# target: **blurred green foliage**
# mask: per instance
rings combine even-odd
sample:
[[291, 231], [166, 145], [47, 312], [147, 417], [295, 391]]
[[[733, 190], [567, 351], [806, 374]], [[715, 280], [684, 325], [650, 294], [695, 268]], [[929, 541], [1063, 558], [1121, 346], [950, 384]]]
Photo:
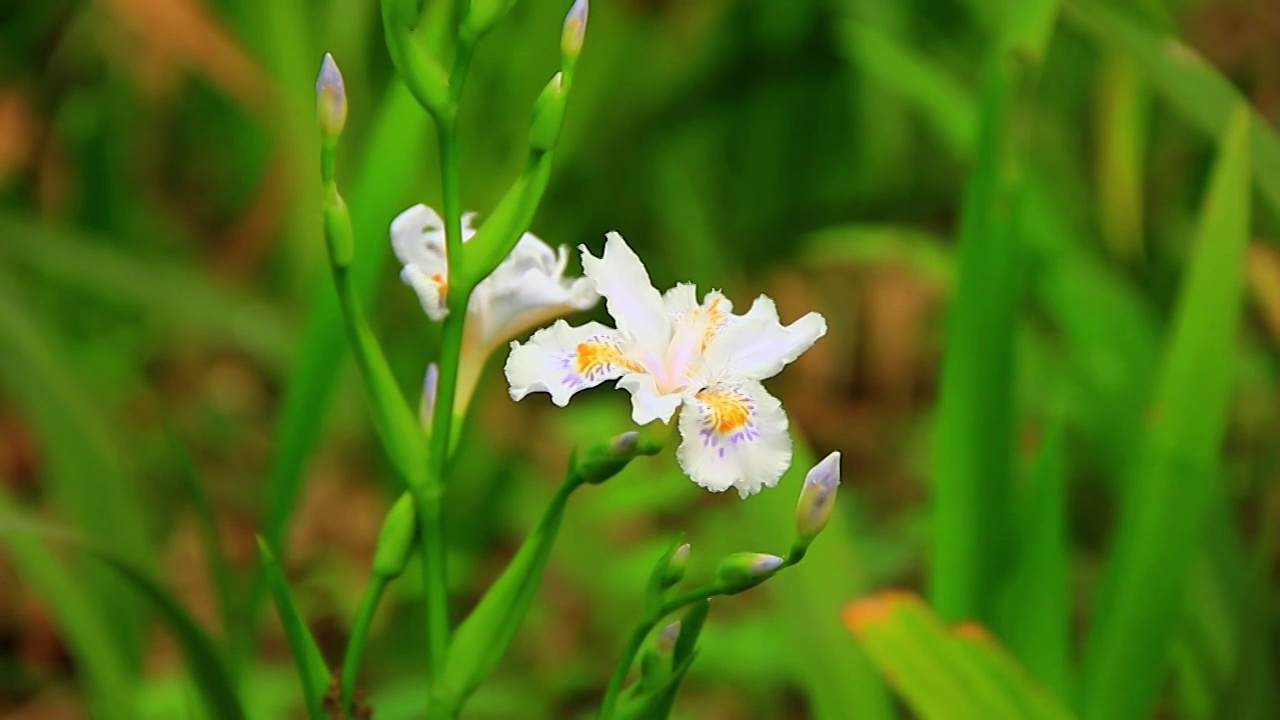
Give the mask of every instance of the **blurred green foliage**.
[[[785, 320], [817, 307], [833, 331], [775, 386], [807, 447], [845, 453], [840, 512], [803, 564], [761, 593], [716, 600], [672, 717], [986, 717], [983, 702], [1092, 717], [1268, 718], [1277, 716], [1276, 561], [1280, 543], [1276, 402], [1280, 333], [1280, 142], [1274, 128], [1280, 88], [1273, 70], [1280, 9], [1236, 0], [1004, 2], [996, 0], [596, 0], [550, 187], [531, 229], [552, 244], [592, 245], [616, 228], [639, 250], [659, 287], [690, 279], [744, 302], [759, 291], [776, 296]], [[282, 630], [263, 602], [282, 571], [327, 663], [337, 666], [383, 514], [399, 490], [365, 419], [324, 260], [312, 90], [322, 52], [342, 62], [351, 108], [338, 169], [359, 244], [353, 272], [402, 389], [415, 397], [437, 333], [388, 263], [387, 224], [411, 202], [440, 203], [430, 121], [391, 73], [375, 3], [340, 0], [48, 0], [0, 7], [0, 490], [0, 716], [41, 717], [67, 706], [101, 717], [230, 716], [199, 699], [232, 682], [249, 717], [289, 717], [303, 707]], [[576, 718], [594, 708], [624, 638], [641, 614], [650, 563], [683, 531], [693, 550], [690, 573], [707, 576], [727, 552], [785, 550], [796, 492], [814, 454], [803, 447], [780, 487], [746, 501], [705, 494], [666, 457], [638, 461], [616, 479], [573, 496], [529, 620], [466, 716]], [[508, 402], [493, 361], [446, 497], [455, 606], [469, 609], [537, 519], [573, 445], [628, 429], [622, 395], [597, 393], [568, 410]], [[480, 46], [462, 104], [463, 195], [468, 209], [490, 211], [522, 166], [532, 102], [558, 64], [559, 25], [568, 4], [522, 1]], [[378, 718], [422, 716], [420, 581], [412, 565], [375, 622], [362, 674]], [[839, 620], [844, 604], [888, 586], [915, 588], [934, 606], [893, 605], [906, 621], [851, 635]], [[942, 623], [978, 620], [1008, 646], [957, 638]], [[255, 532], [280, 550], [270, 576], [261, 574]]]

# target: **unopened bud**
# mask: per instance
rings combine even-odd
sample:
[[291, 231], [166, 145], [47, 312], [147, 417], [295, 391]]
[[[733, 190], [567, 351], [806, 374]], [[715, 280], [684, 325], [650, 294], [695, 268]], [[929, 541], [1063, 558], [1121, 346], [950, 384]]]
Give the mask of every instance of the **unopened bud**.
[[417, 528], [415, 507], [411, 495], [406, 492], [393, 504], [384, 521], [378, 540], [372, 564], [373, 571], [376, 576], [386, 579], [392, 579], [402, 574], [412, 554]]
[[780, 569], [784, 562], [783, 558], [770, 554], [744, 552], [730, 555], [721, 562], [717, 570], [717, 578], [724, 588], [725, 594], [735, 594], [755, 586], [768, 579]]
[[428, 364], [424, 378], [422, 393], [419, 408], [419, 417], [422, 427], [430, 433], [436, 399], [439, 374], [438, 367], [434, 361]]
[[670, 623], [663, 627], [656, 637], [654, 645], [658, 652], [665, 654], [671, 653], [680, 635], [681, 627], [681, 622], [678, 620]]
[[841, 456], [839, 452], [832, 452], [808, 472], [798, 501], [796, 513], [797, 543], [807, 546], [825, 527], [831, 517], [840, 481], [840, 464]]
[[347, 118], [348, 107], [343, 76], [331, 54], [325, 53], [316, 83], [317, 121], [322, 137], [327, 140], [336, 140], [342, 132]]
[[530, 147], [539, 151], [547, 151], [553, 148], [558, 138], [565, 114], [566, 98], [562, 73], [557, 72], [535, 101], [533, 120], [529, 136]]
[[505, 16], [515, 4], [515, 0], [470, 0], [462, 25], [461, 30], [464, 37], [473, 43], [480, 37], [485, 34]]
[[638, 431], [627, 431], [608, 441], [588, 448], [575, 463], [575, 472], [582, 481], [589, 484], [599, 484], [609, 479], [625, 468], [632, 459], [643, 452]]
[[691, 548], [688, 543], [684, 543], [677, 547], [668, 559], [661, 583], [664, 590], [679, 583], [683, 578], [687, 569]]
[[583, 45], [588, 20], [589, 6], [588, 0], [576, 0], [565, 17], [562, 32], [561, 46], [562, 54], [567, 64], [571, 65], [580, 53]]

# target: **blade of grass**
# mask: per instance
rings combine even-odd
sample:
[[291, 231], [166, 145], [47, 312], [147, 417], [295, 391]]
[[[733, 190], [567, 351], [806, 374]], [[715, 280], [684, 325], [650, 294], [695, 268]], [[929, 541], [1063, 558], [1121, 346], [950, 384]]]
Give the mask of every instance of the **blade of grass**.
[[1014, 340], [1019, 291], [1020, 255], [1021, 137], [1030, 128], [1030, 105], [1045, 47], [1052, 32], [1059, 4], [1052, 0], [1010, 4], [1004, 29], [987, 68], [974, 165], [961, 210], [956, 285], [949, 316], [934, 433], [932, 465], [933, 517], [929, 594], [940, 615], [948, 620], [969, 619], [994, 620], [995, 603], [1008, 563], [1012, 521]]
[[971, 153], [977, 133], [978, 112], [970, 91], [930, 58], [916, 51], [881, 28], [865, 21], [850, 17], [839, 23], [841, 50], [868, 77], [900, 95], [907, 101], [917, 106], [937, 136], [955, 157], [966, 157]]
[[49, 539], [64, 543], [102, 563], [148, 601], [172, 632], [188, 663], [189, 669], [212, 716], [229, 720], [246, 720], [237, 691], [214, 643], [174, 598], [154, 580], [148, 571], [112, 548], [43, 522], [18, 517], [6, 508], [2, 508], [6, 517], [0, 518], [0, 529], [5, 535], [18, 534]]
[[148, 318], [160, 318], [176, 328], [195, 327], [235, 345], [275, 370], [282, 372], [294, 342], [292, 327], [262, 300], [220, 288], [193, 267], [145, 257], [132, 250], [127, 252], [117, 249], [118, 242], [14, 215], [2, 214], [0, 218], [0, 238], [16, 239], [0, 243], [0, 256], [35, 272], [65, 282], [68, 286], [98, 295], [109, 302], [127, 302], [146, 312]]
[[81, 577], [61, 559], [54, 556], [42, 539], [26, 533], [9, 532], [9, 525], [18, 512], [6, 494], [0, 493], [0, 537], [21, 578], [30, 584], [51, 610], [68, 650], [84, 680], [88, 705], [95, 717], [108, 718], [136, 717], [138, 712], [136, 680], [129, 671], [129, 665], [113, 638], [99, 602]]
[[1012, 365], [1017, 263], [1010, 212], [1011, 190], [1006, 172], [1010, 161], [1007, 148], [1010, 87], [1000, 73], [991, 71], [984, 100], [976, 167], [972, 171], [963, 206], [955, 291], [948, 319], [946, 342], [934, 428], [932, 476], [934, 509], [929, 587], [932, 600], [945, 619], [992, 618], [992, 589], [998, 586], [999, 569], [1005, 566], [1005, 526], [1011, 512], [1012, 446]]
[[308, 627], [302, 619], [296, 607], [286, 580], [272, 552], [265, 542], [259, 536], [258, 544], [261, 561], [265, 569], [267, 581], [276, 604], [277, 609], [301, 684], [309, 717], [316, 720], [324, 717], [321, 704], [330, 684], [330, 671]]
[[1072, 716], [1057, 699], [1036, 684], [979, 625], [965, 624], [953, 633], [932, 610], [911, 593], [888, 591], [859, 600], [845, 607], [844, 622], [916, 715], [926, 720], [1022, 718], [1066, 719]]
[[220, 540], [215, 512], [199, 476], [199, 472], [190, 454], [173, 427], [169, 427], [167, 432], [170, 445], [179, 466], [176, 473], [191, 502], [204, 551], [209, 576], [214, 586], [224, 639], [228, 640], [242, 628], [239, 621], [236, 590], [228, 557]]
[[1098, 212], [1103, 239], [1116, 257], [1128, 262], [1139, 261], [1143, 255], [1143, 164], [1146, 146], [1148, 101], [1145, 85], [1131, 61], [1112, 52], [1107, 55], [1100, 71], [1095, 110], [1095, 125], [1098, 137], [1095, 159]]
[[1001, 617], [1001, 627], [1011, 649], [1040, 681], [1061, 697], [1067, 697], [1070, 626], [1069, 550], [1067, 533], [1066, 464], [1061, 421], [1054, 421], [1047, 430], [1030, 472], [1030, 480], [1020, 500], [1017, 561]]
[[[1072, 23], [1094, 36], [1120, 54], [1133, 60], [1145, 73], [1156, 89], [1195, 126], [1216, 138], [1226, 130], [1234, 109], [1247, 102], [1231, 82], [1188, 46], [1175, 38], [1148, 27], [1106, 4], [1088, 0], [1073, 0], [1065, 4], [1066, 16]], [[1255, 160], [1251, 165], [1253, 177], [1274, 212], [1280, 213], [1280, 140], [1271, 124], [1250, 111], [1250, 151]]]
[[[141, 565], [150, 557], [145, 532], [145, 517], [134, 486], [128, 482], [107, 422], [79, 380], [78, 370], [69, 366], [69, 354], [52, 335], [50, 325], [38, 322], [18, 305], [7, 291], [15, 286], [5, 274], [0, 275], [0, 382], [16, 398], [34, 427], [40, 443], [41, 456], [49, 469], [42, 475], [59, 510], [86, 536], [115, 547], [120, 554]], [[142, 617], [136, 599], [118, 579], [98, 568], [86, 568], [86, 580], [110, 619], [109, 629], [128, 664], [136, 669], [140, 662]]]
[[1006, 649], [997, 643], [994, 637], [982, 627], [974, 624], [964, 624], [953, 629], [952, 634], [961, 650], [962, 661], [973, 665], [985, 680], [993, 683], [1006, 698], [1016, 707], [1019, 717], [1027, 718], [1067, 720], [1073, 716], [1059, 698], [1036, 683], [1025, 667], [1019, 665]]
[[1245, 105], [1237, 105], [1221, 146], [1205, 197], [1193, 254], [1183, 281], [1171, 337], [1163, 358], [1143, 442], [1130, 473], [1106, 574], [1087, 641], [1083, 706], [1085, 716], [1102, 720], [1148, 716], [1154, 709], [1167, 665], [1171, 639], [1193, 555], [1202, 536], [1197, 532], [1207, 508], [1225, 431], [1237, 332], [1243, 301], [1243, 258], [1250, 228], [1249, 185], [1251, 114]]

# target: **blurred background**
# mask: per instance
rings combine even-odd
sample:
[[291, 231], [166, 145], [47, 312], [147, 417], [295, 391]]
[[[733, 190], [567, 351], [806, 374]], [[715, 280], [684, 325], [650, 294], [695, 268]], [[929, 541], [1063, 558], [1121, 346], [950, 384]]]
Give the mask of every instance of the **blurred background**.
[[[606, 231], [620, 230], [646, 261], [658, 288], [688, 280], [725, 291], [742, 309], [759, 292], [776, 297], [784, 322], [818, 308], [831, 333], [770, 385], [788, 408], [797, 438], [796, 466], [778, 487], [746, 501], [702, 492], [663, 455], [575, 496], [528, 623], [467, 717], [574, 718], [592, 711], [627, 632], [641, 616], [648, 568], [681, 532], [693, 544], [693, 573], [705, 576], [726, 552], [786, 550], [800, 477], [817, 456], [845, 454], [839, 514], [804, 565], [757, 591], [718, 602], [673, 718], [880, 718], [929, 716], [884, 680], [893, 663], [840, 623], [844, 604], [889, 587], [919, 591], [948, 623], [974, 619], [991, 629], [1041, 687], [1084, 717], [1276, 718], [1280, 270], [1275, 240], [1280, 193], [1280, 4], [1263, 0], [1001, 2], [997, 0], [596, 0], [550, 188], [531, 229], [551, 244], [599, 246]], [[313, 87], [322, 52], [333, 52], [345, 74], [351, 116], [339, 152], [339, 183], [355, 217], [359, 284], [406, 395], [416, 398], [437, 334], [389, 259], [388, 222], [415, 201], [440, 206], [431, 122], [393, 77], [373, 0], [20, 0], [0, 4], [0, 483], [0, 718], [116, 717], [122, 701], [144, 718], [200, 716], [181, 640], [155, 608], [101, 565], [49, 538], [15, 531], [15, 516], [76, 531], [146, 569], [226, 652], [254, 717], [302, 717], [297, 683], [275, 614], [255, 589], [256, 533], [276, 545], [302, 611], [331, 663], [338, 663], [384, 512], [399, 490], [370, 426], [332, 299], [322, 240]], [[497, 357], [490, 364], [447, 496], [455, 614], [464, 612], [502, 568], [550, 496], [573, 443], [628, 428], [626, 396], [597, 390], [559, 411], [539, 395], [518, 405], [507, 399]], [[489, 211], [521, 169], [533, 99], [556, 68], [564, 3], [523, 0], [480, 46], [462, 104], [464, 204]], [[393, 586], [368, 645], [363, 677], [378, 719], [422, 716], [420, 586], [414, 570]], [[1252, 112], [1243, 126], [1228, 121], [1241, 102]]]

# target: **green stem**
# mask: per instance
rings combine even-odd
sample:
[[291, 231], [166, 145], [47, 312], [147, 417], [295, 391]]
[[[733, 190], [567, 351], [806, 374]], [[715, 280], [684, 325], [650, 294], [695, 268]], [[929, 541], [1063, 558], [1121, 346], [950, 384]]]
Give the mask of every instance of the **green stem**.
[[[449, 623], [445, 537], [441, 505], [451, 443], [453, 412], [467, 308], [472, 288], [451, 282], [447, 298], [449, 314], [443, 323], [438, 367], [440, 372], [429, 447], [428, 468], [423, 486], [415, 491], [415, 499], [423, 530], [421, 537], [426, 589], [430, 657], [432, 677], [436, 678], [442, 670], [448, 646], [450, 628]], [[462, 251], [462, 201], [455, 112], [437, 119], [446, 250], [451, 279], [458, 276], [454, 271]], [[470, 44], [459, 44], [450, 80], [450, 93], [455, 109], [464, 84], [473, 50]]]
[[387, 578], [374, 574], [366, 588], [344, 655], [341, 679], [341, 706], [344, 717], [354, 717], [354, 694], [356, 678], [365, 641], [375, 612], [387, 583]]
[[431, 675], [434, 679], [443, 670], [449, 637], [447, 568], [445, 558], [444, 528], [441, 505], [443, 485], [440, 479], [443, 475], [434, 470], [435, 462], [422, 481], [411, 488], [416, 510], [421, 522], [420, 544], [425, 586], [428, 633], [428, 649]]
[[609, 720], [615, 715], [617, 703], [627, 676], [647, 637], [662, 619], [679, 610], [696, 602], [722, 594], [724, 589], [718, 582], [691, 590], [665, 603], [658, 611], [647, 616], [634, 628], [612, 673], [601, 706], [599, 720]]

